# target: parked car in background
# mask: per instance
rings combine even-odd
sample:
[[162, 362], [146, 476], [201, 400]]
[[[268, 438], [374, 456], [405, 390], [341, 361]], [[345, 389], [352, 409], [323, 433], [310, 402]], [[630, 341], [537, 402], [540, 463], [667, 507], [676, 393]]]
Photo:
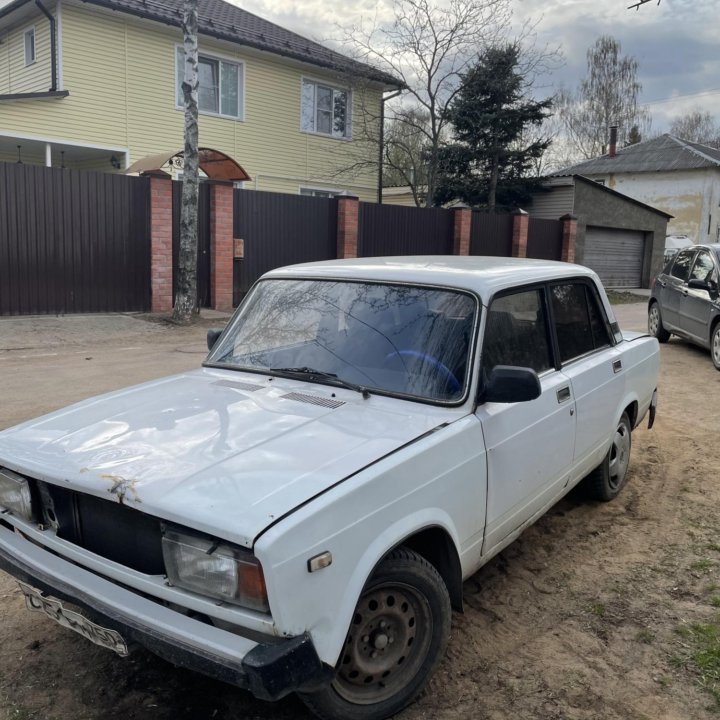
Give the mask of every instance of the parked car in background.
[[676, 255], [678, 251], [692, 245], [693, 243], [687, 235], [668, 235], [665, 240], [664, 263], [666, 264]]
[[381, 720], [398, 712], [418, 695], [442, 658], [450, 636], [451, 608], [462, 608], [462, 584], [580, 481], [593, 499], [610, 502], [622, 489], [628, 476], [632, 429], [655, 414], [659, 353], [657, 341], [643, 333], [621, 333], [598, 277], [590, 269], [566, 263], [498, 258], [432, 256], [321, 262], [273, 270], [258, 281], [221, 335], [208, 333], [210, 352], [202, 368], [92, 399], [0, 433], [0, 567], [18, 578], [28, 606], [124, 657], [136, 641], [171, 661], [248, 689], [268, 701], [296, 691], [325, 720]]
[[720, 244], [692, 246], [679, 251], [669, 262], [654, 282], [648, 307], [648, 331], [663, 344], [673, 334], [710, 350], [712, 361], [716, 369], [720, 370], [720, 250]]

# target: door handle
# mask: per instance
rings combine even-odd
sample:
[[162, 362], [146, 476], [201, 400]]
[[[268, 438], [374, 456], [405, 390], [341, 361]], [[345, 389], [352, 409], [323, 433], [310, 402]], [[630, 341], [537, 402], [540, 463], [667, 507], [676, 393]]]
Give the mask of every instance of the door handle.
[[570, 399], [571, 395], [569, 385], [557, 390], [556, 396], [557, 394], [557, 399], [558, 403], [562, 403]]
[[612, 365], [614, 374], [615, 373], [619, 373], [622, 368], [622, 362], [619, 358], [618, 360], [613, 361]]

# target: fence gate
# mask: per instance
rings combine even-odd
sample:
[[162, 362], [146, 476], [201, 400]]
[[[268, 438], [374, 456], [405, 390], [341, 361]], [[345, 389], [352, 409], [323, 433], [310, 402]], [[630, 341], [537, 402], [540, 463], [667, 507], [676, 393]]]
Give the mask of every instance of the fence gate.
[[363, 202], [359, 204], [358, 255], [362, 257], [379, 256], [452, 254], [453, 247], [454, 217], [452, 211], [441, 208], [424, 208], [406, 207]]
[[141, 311], [150, 310], [150, 250], [149, 179], [21, 164], [0, 163], [0, 315], [47, 314]]
[[[211, 307], [211, 253], [210, 230], [210, 187], [205, 183], [201, 182], [199, 186], [198, 211], [197, 281], [197, 291], [198, 307]], [[172, 181], [173, 243], [173, 301], [177, 293], [180, 241], [180, 224], [182, 185], [182, 181]]]
[[562, 235], [563, 223], [558, 220], [530, 217], [528, 227], [527, 256], [529, 258], [552, 260], [561, 260], [562, 254]]
[[509, 214], [499, 214], [473, 210], [472, 215], [470, 255], [510, 257], [512, 254], [512, 242], [513, 216]]
[[234, 237], [243, 241], [244, 257], [235, 261], [234, 270], [234, 304], [238, 304], [255, 281], [266, 271], [289, 264], [337, 258], [337, 201], [333, 198], [324, 198], [237, 189], [234, 193]]

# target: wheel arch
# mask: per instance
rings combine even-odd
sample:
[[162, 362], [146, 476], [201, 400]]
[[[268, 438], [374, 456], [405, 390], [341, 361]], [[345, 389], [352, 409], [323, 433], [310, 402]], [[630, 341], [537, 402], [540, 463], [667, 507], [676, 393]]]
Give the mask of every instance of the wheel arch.
[[462, 572], [460, 560], [455, 544], [447, 531], [439, 526], [432, 526], [420, 530], [399, 542], [395, 547], [405, 546], [413, 550], [434, 566], [443, 579], [448, 591], [453, 609], [462, 612], [463, 608], [462, 583]]
[[633, 429], [637, 426], [638, 420], [638, 415], [639, 407], [637, 399], [635, 399], [625, 406], [623, 411], [620, 414], [618, 418], [618, 423], [622, 416], [623, 412], [627, 414], [630, 421], [631, 428]]

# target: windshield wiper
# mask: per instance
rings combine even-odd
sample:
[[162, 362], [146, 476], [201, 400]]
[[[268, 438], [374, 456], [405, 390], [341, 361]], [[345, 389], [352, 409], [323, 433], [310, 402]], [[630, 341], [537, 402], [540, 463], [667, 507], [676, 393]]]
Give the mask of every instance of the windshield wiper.
[[368, 399], [370, 395], [369, 390], [365, 387], [339, 378], [337, 374], [315, 369], [305, 366], [301, 367], [271, 368], [271, 372], [292, 375], [303, 376], [309, 379], [316, 378], [327, 381], [331, 384], [353, 390], [361, 393], [364, 399]]

